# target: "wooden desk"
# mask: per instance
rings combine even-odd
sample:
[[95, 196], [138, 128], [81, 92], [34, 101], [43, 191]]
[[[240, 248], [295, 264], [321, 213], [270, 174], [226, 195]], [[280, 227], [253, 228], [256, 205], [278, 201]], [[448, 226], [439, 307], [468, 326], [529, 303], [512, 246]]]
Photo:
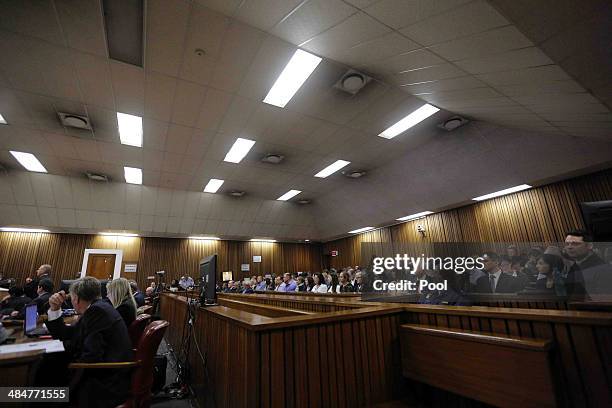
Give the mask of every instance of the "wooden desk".
[[[224, 306], [215, 306], [197, 309], [194, 327], [195, 340], [206, 357], [211, 389], [198, 393], [199, 398], [214, 393], [216, 406], [239, 407], [264, 407], [368, 406], [381, 402], [399, 399], [403, 393], [399, 351], [398, 325], [402, 308], [395, 305], [370, 305], [363, 303], [361, 307], [335, 312], [279, 317], [268, 317]], [[187, 310], [186, 298], [170, 294], [161, 294], [160, 315], [172, 325], [166, 333], [166, 340], [176, 349], [183, 341], [183, 324]], [[189, 359], [193, 369], [192, 381], [197, 391], [201, 390], [206, 377], [200, 357], [192, 344]], [[246, 302], [263, 295], [235, 295]], [[237, 299], [234, 295], [226, 299]]]

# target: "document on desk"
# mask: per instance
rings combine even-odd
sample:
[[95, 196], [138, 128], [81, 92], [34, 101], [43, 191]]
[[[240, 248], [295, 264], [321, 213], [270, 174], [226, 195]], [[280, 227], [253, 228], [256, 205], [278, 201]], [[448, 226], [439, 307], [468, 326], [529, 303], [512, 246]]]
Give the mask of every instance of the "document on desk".
[[43, 350], [47, 353], [61, 352], [65, 351], [62, 341], [58, 340], [49, 340], [45, 341], [38, 341], [16, 344], [4, 345], [0, 346], [0, 354], [20, 352], [36, 350]]

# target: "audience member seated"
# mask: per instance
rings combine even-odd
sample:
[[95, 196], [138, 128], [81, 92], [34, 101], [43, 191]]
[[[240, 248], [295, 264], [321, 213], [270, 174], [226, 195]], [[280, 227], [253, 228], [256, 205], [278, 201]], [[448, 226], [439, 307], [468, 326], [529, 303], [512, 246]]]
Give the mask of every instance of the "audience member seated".
[[285, 287], [286, 285], [282, 278], [279, 276], [278, 275], [275, 279], [275, 291], [283, 292], [285, 291]]
[[287, 292], [295, 292], [297, 288], [297, 284], [295, 280], [293, 278], [290, 273], [285, 273], [283, 276], [283, 281], [285, 285], [283, 286], [282, 291]]
[[300, 275], [300, 276], [297, 277], [297, 284], [296, 291], [299, 292], [306, 292], [307, 290], [307, 288], [304, 277]]
[[179, 284], [179, 280], [175, 279], [171, 280], [170, 289], [177, 289], [181, 288]]
[[257, 275], [257, 283], [255, 289], [257, 291], [263, 291], [267, 290], [267, 284], [266, 282], [260, 274], [258, 277]]
[[49, 279], [52, 272], [52, 267], [48, 264], [42, 264], [36, 272], [36, 277], [32, 278], [30, 277], [26, 278], [26, 283], [24, 287], [24, 291], [27, 296], [33, 299], [37, 297], [37, 292], [39, 281], [43, 279]]
[[564, 267], [562, 257], [550, 254], [543, 254], [538, 259], [536, 263], [536, 267], [538, 271], [538, 274], [535, 286], [537, 290], [559, 295], [566, 295], [562, 276]]
[[354, 292], [354, 288], [350, 282], [350, 276], [348, 272], [344, 271], [342, 271], [339, 275], [338, 283], [336, 285], [334, 290], [333, 291], [334, 287], [333, 287], [329, 289], [333, 292], [339, 293], [343, 293]]
[[311, 292], [316, 293], [327, 293], [328, 288], [326, 284], [325, 283], [324, 278], [322, 273], [315, 273], [313, 278], [314, 284], [314, 285], [311, 290]]
[[2, 288], [9, 289], [14, 283], [14, 279], [9, 278], [5, 277], [3, 273], [0, 272], [0, 288]]
[[0, 318], [6, 315], [11, 315], [12, 312], [18, 312], [15, 314], [23, 314], [23, 311], [26, 305], [30, 303], [33, 300], [25, 295], [23, 288], [14, 286], [9, 289], [9, 296], [2, 300], [0, 304]]
[[[69, 291], [74, 308], [81, 317], [74, 325], [68, 326], [63, 322], [61, 306], [67, 295], [62, 291], [52, 295], [49, 301], [50, 307], [46, 324], [53, 338], [63, 341], [71, 362], [93, 363], [130, 361], [133, 357], [132, 347], [127, 328], [120, 315], [109, 302], [100, 299], [100, 283], [96, 278], [86, 276], [73, 283]], [[78, 381], [71, 398], [78, 406], [85, 407], [97, 406], [102, 407], [115, 407], [126, 400], [131, 382], [129, 369], [86, 370], [82, 373], [76, 373], [72, 382]]]
[[307, 291], [311, 291], [314, 286], [314, 279], [312, 275], [307, 275], [305, 278], [306, 289]]
[[249, 281], [248, 281], [244, 283], [244, 288], [241, 292], [241, 293], [246, 294], [250, 294], [254, 293], [254, 291], [251, 286], [251, 282]]
[[[333, 273], [330, 273], [330, 278], [328, 284], [327, 283], [328, 289], [328, 293], [337, 293], [339, 288], [339, 283], [338, 276], [335, 272], [331, 272]], [[334, 271], [333, 268], [332, 271]]]
[[363, 274], [361, 271], [359, 271], [355, 273], [355, 277], [354, 290], [356, 292], [362, 293], [366, 291], [366, 286], [364, 281]]
[[107, 291], [107, 298], [121, 316], [127, 327], [129, 327], [136, 317], [136, 312], [137, 306], [132, 293], [130, 285], [127, 279], [123, 278], [117, 278], [107, 283], [106, 287]]
[[186, 290], [195, 286], [194, 280], [189, 276], [182, 276], [178, 282], [178, 284], [182, 289]]
[[502, 272], [499, 266], [499, 256], [493, 252], [488, 252], [483, 255], [484, 272], [487, 274], [479, 278], [476, 283], [475, 292], [482, 293], [513, 293], [517, 291], [516, 278]]
[[143, 293], [139, 291], [138, 285], [137, 285], [136, 281], [132, 280], [129, 280], [130, 284], [136, 305], [138, 307], [144, 306], [145, 302], [145, 297]]

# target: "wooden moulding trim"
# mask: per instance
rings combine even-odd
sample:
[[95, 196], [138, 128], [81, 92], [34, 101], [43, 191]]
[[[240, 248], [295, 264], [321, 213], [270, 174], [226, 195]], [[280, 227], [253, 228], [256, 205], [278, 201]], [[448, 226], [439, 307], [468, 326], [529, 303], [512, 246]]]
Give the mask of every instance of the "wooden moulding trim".
[[427, 313], [434, 314], [455, 315], [471, 317], [484, 317], [502, 319], [539, 321], [563, 323], [582, 325], [604, 325], [608, 326], [612, 325], [612, 313], [602, 312], [576, 311], [537, 309], [508, 308], [479, 306], [441, 306], [437, 305], [403, 304], [404, 310], [410, 313]]
[[368, 303], [362, 302], [358, 299], [347, 297], [349, 298], [340, 299], [329, 297], [330, 298], [307, 299], [300, 299], [291, 295], [284, 295], [287, 297], [279, 296], [272, 296], [263, 293], [259, 294], [247, 294], [223, 293], [218, 296], [222, 298], [259, 299], [267, 299], [277, 301], [285, 301], [303, 304], [334, 305], [358, 308], [369, 306]]
[[400, 326], [401, 332], [409, 332], [424, 335], [430, 335], [467, 341], [472, 341], [500, 346], [525, 349], [537, 351], [546, 351], [550, 349], [553, 343], [550, 340], [527, 338], [515, 336], [497, 335], [499, 334], [492, 335], [481, 332], [468, 330], [444, 328], [426, 325], [417, 325], [408, 324]]

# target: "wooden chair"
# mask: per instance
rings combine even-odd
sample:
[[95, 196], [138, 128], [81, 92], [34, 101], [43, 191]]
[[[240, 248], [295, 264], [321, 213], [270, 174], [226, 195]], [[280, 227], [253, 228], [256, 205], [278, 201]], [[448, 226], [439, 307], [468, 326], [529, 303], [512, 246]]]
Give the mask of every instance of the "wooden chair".
[[137, 348], [140, 339], [146, 327], [149, 323], [151, 318], [151, 315], [144, 313], [138, 315], [134, 321], [133, 321], [128, 329], [128, 331], [132, 344], [132, 348]]
[[17, 386], [24, 387], [33, 385], [36, 372], [44, 354], [44, 350], [33, 350], [24, 352], [6, 353], [0, 357], [0, 373], [4, 373], [0, 377], [0, 387], [13, 387]]
[[108, 369], [129, 368], [133, 369], [131, 384], [131, 394], [127, 401], [116, 408], [146, 408], [150, 406], [151, 393], [151, 389], [153, 382], [153, 372], [154, 358], [166, 330], [169, 325], [168, 321], [158, 320], [148, 324], [143, 333], [138, 344], [135, 356], [135, 361], [123, 362], [97, 363], [73, 363], [68, 366], [72, 369]]

